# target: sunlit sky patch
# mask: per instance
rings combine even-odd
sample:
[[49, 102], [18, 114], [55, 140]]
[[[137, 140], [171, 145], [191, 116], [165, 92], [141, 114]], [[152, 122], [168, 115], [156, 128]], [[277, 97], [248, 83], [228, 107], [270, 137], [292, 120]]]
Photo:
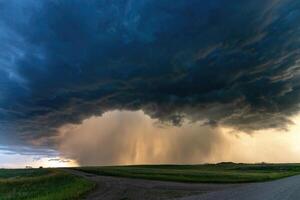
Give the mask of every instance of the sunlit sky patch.
[[71, 167], [78, 166], [77, 162], [73, 160], [65, 159], [57, 157], [38, 156], [32, 155], [25, 155], [14, 153], [9, 153], [0, 151], [0, 168], [20, 168], [31, 167], [35, 168], [42, 167]]
[[271, 130], [257, 131], [250, 134], [245, 132], [238, 131], [227, 127], [214, 127], [204, 126], [200, 123], [195, 123], [185, 122], [179, 127], [175, 127], [152, 119], [141, 111], [136, 112], [120, 111], [113, 111], [106, 113], [100, 117], [92, 117], [85, 120], [79, 125], [67, 125], [60, 128], [60, 132], [56, 139], [58, 145], [57, 149], [63, 157], [54, 156], [50, 157], [45, 156], [23, 155], [5, 152], [1, 152], [1, 160], [6, 162], [1, 163], [1, 167], [20, 167], [31, 166], [36, 167], [40, 166], [49, 167], [63, 167], [83, 165], [116, 165], [165, 163], [180, 164], [215, 163], [225, 161], [253, 163], [267, 162], [276, 163], [283, 163], [300, 162], [300, 150], [299, 146], [300, 138], [300, 117], [298, 116], [292, 119], [296, 124], [290, 125], [288, 131], [280, 130]]

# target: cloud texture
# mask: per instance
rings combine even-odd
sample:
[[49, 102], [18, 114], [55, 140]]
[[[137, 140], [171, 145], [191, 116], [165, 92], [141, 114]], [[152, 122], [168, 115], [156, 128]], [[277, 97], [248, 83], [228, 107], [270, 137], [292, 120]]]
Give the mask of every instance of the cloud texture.
[[299, 126], [291, 126], [290, 132], [283, 134], [279, 131], [270, 130], [268, 131], [264, 130], [251, 135], [246, 133], [238, 132], [232, 133], [232, 129], [216, 128], [209, 126], [204, 126], [199, 123], [189, 123], [185, 122], [180, 126], [161, 125], [158, 120], [152, 119], [141, 111], [134, 112], [130, 111], [112, 111], [104, 114], [100, 117], [92, 117], [85, 120], [80, 124], [72, 125], [65, 125], [59, 129], [59, 135], [56, 139], [57, 148], [62, 155], [73, 160], [77, 161], [79, 165], [106, 165], [155, 164], [166, 164], [164, 163], [183, 164], [216, 163], [226, 161], [253, 163], [266, 162], [299, 162], [299, 141], [300, 137], [299, 130], [300, 117], [295, 119]]
[[284, 128], [291, 122], [287, 118], [299, 111], [300, 86], [299, 82], [300, 34], [300, 2], [296, 0], [212, 0], [208, 1], [190, 0], [171, 1], [167, 0], [103, 0], [97, 1], [69, 0], [35, 1], [1, 0], [0, 5], [0, 134], [1, 143], [7, 144], [17, 141], [33, 141], [41, 137], [54, 134], [60, 126], [71, 123], [78, 123], [93, 115], [100, 115], [107, 111], [116, 109], [127, 110], [142, 110], [153, 118], [180, 125], [183, 118], [215, 125], [221, 124], [248, 131], [269, 128]]

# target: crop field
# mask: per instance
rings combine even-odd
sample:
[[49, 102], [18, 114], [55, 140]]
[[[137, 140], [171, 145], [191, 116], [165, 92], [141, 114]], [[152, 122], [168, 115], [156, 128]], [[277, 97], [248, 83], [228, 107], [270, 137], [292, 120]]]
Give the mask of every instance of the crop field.
[[[159, 184], [146, 182], [148, 181], [136, 182], [130, 180], [143, 179], [197, 183], [224, 183], [222, 187], [227, 187], [225, 183], [236, 183], [259, 182], [268, 181], [300, 174], [300, 164], [244, 164], [222, 163], [220, 164], [192, 165], [147, 165], [125, 166], [87, 167], [83, 167], [67, 169], [0, 169], [0, 200], [73, 200], [80, 199], [86, 195], [98, 184], [105, 188], [98, 187], [93, 191], [100, 195], [103, 193], [113, 196], [119, 194], [126, 194], [135, 199], [145, 198], [142, 195], [146, 194], [152, 198], [152, 197], [147, 188], [151, 184]], [[135, 178], [136, 179], [114, 179], [110, 177], [89, 178], [94, 176], [77, 176], [75, 172], [81, 173], [85, 172], [98, 175]], [[190, 185], [176, 185], [176, 187], [182, 187], [182, 195], [193, 194], [196, 190]], [[169, 187], [171, 183], [161, 182], [161, 188], [168, 188], [156, 191], [163, 195], [166, 191], [170, 192], [173, 187]], [[199, 191], [203, 191], [201, 184], [195, 187], [199, 187]], [[236, 184], [227, 184], [229, 188]], [[140, 193], [134, 192], [129, 192], [138, 190], [142, 191]]]
[[194, 165], [150, 165], [128, 166], [118, 166], [96, 167], [82, 167], [76, 169], [82, 171], [99, 175], [115, 176], [146, 179], [157, 180], [172, 181], [198, 183], [236, 183], [259, 182], [268, 181], [282, 178], [295, 175], [300, 174], [300, 164], [245, 164], [223, 163], [220, 164]]
[[0, 200], [65, 200], [69, 200], [78, 199], [94, 187], [94, 183], [91, 182], [82, 178], [77, 177], [58, 170], [52, 169], [0, 169]]

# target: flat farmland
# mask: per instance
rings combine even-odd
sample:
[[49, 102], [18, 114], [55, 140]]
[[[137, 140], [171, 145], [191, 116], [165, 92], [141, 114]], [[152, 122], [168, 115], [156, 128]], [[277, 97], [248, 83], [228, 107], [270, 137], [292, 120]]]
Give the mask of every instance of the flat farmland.
[[82, 178], [54, 169], [0, 169], [0, 200], [40, 200], [69, 200], [78, 199], [94, 187], [94, 183]]
[[131, 178], [136, 178], [167, 181], [185, 182], [196, 183], [239, 183], [260, 182], [274, 180], [295, 175], [300, 174], [300, 164], [244, 164], [224, 163], [219, 164], [195, 165], [148, 165], [126, 166], [88, 167], [75, 168], [78, 170], [89, 173], [107, 176], [117, 176]]

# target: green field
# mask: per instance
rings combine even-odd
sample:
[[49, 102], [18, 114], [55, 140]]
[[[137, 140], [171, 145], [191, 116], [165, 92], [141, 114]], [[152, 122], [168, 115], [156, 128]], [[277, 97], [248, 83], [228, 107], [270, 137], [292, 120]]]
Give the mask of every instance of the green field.
[[9, 170], [5, 169], [0, 169], [0, 200], [68, 200], [79, 199], [83, 195], [94, 187], [94, 183], [92, 183], [86, 180], [66, 173], [58, 170], [38, 169], [14, 169]]
[[236, 183], [257, 182], [268, 181], [282, 178], [295, 175], [300, 174], [300, 164], [245, 164], [223, 163], [222, 164], [192, 165], [151, 165], [129, 166], [96, 167], [82, 167], [76, 169], [86, 172], [100, 175], [117, 176], [135, 178], [170, 181], [200, 183]]
[[[73, 168], [86, 172], [100, 175], [117, 176], [135, 178], [170, 181], [188, 182], [195, 183], [235, 183], [256, 182], [273, 180], [295, 175], [300, 174], [300, 164], [243, 164], [224, 163], [213, 165], [150, 165], [128, 166], [94, 167], [87, 167]], [[94, 188], [95, 184], [85, 179], [69, 174], [58, 169], [14, 169], [10, 170], [6, 169], [0, 169], [0, 200], [70, 200], [79, 199], [90, 190]]]

